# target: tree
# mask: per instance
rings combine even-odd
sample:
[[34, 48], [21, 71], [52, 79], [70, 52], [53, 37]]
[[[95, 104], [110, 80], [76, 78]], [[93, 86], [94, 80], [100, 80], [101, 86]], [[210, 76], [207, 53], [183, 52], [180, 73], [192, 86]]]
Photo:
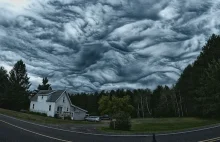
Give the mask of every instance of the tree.
[[215, 35], [213, 34], [202, 49], [201, 53], [200, 54], [197, 58], [192, 65], [187, 66], [181, 75], [179, 79], [176, 84], [175, 90], [177, 95], [179, 99], [181, 99], [182, 109], [185, 114], [187, 114], [191, 116], [195, 116], [199, 115], [198, 106], [201, 104], [198, 104], [197, 96], [199, 95], [198, 92], [202, 92], [198, 91], [201, 86], [204, 86], [200, 82], [201, 79], [204, 74], [205, 70], [208, 68], [210, 63], [214, 60], [216, 60], [216, 61], [220, 59], [220, 49], [219, 51], [220, 43], [220, 37], [219, 35]]
[[31, 84], [30, 85], [29, 79], [26, 68], [26, 66], [23, 62], [22, 60], [21, 60], [16, 63], [11, 71], [10, 70], [9, 76], [10, 90], [9, 94], [9, 98], [10, 104], [9, 102], [10, 109], [17, 110], [23, 109], [27, 109], [29, 106], [29, 97], [28, 99], [29, 92], [28, 90]]
[[209, 65], [209, 66], [205, 71], [202, 77], [201, 76], [200, 82], [201, 86], [197, 89], [196, 93], [196, 109], [200, 110], [200, 115], [203, 117], [219, 117], [220, 105], [220, 87], [219, 89], [220, 83], [220, 59], [219, 61], [213, 60]]
[[112, 99], [110, 99], [110, 96], [102, 96], [100, 100], [99, 101], [99, 110], [101, 113], [102, 114], [108, 114], [112, 116], [112, 118], [116, 120], [117, 121], [111, 121], [110, 123], [110, 127], [111, 129], [126, 130], [130, 130], [131, 126], [130, 116], [134, 108], [133, 107], [130, 103], [130, 97], [128, 96], [124, 96], [120, 98], [115, 96], [112, 96]]
[[125, 96], [121, 98], [119, 98], [115, 96], [112, 97], [112, 99], [111, 101], [109, 96], [101, 96], [103, 97], [99, 100], [98, 104], [99, 102], [99, 110], [101, 113], [102, 114], [106, 114], [113, 115], [119, 112], [124, 112], [130, 115], [132, 112], [134, 108], [133, 107], [130, 103], [130, 98], [129, 96]]
[[48, 80], [47, 77], [46, 77], [42, 79], [42, 85], [40, 85], [38, 86], [38, 90], [52, 90], [51, 85], [52, 84], [48, 84]]
[[110, 127], [111, 129], [124, 130], [130, 130], [131, 128], [131, 122], [129, 114], [126, 113], [122, 111], [121, 111], [117, 112], [117, 113], [113, 115], [113, 118], [117, 121], [111, 121], [110, 123]]
[[8, 91], [8, 87], [9, 83], [7, 71], [3, 68], [5, 67], [0, 67], [0, 107], [3, 108], [7, 108], [8, 106], [8, 97], [7, 95]]
[[153, 92], [150, 102], [150, 103], [152, 110], [152, 116], [154, 117], [158, 116], [159, 112], [158, 114], [158, 106], [160, 102], [158, 101], [160, 101], [161, 93], [161, 92], [163, 88], [162, 86], [157, 86], [157, 87]]

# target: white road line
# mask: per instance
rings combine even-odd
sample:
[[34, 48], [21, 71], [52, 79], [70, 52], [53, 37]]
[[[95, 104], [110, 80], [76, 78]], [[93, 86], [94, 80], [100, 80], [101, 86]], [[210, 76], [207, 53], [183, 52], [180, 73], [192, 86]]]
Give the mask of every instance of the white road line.
[[40, 135], [40, 136], [52, 139], [59, 141], [66, 142], [72, 142], [70, 141], [64, 140], [52, 137], [45, 135], [35, 132], [28, 130], [18, 126], [14, 125], [2, 120], [0, 120], [0, 122], [3, 122], [4, 123], [12, 126], [25, 131], [38, 135]]
[[219, 140], [220, 140], [220, 137], [216, 137], [218, 138], [215, 138], [204, 140], [198, 142], [215, 142]]
[[114, 137], [135, 137], [133, 136], [140, 137], [152, 137], [152, 135], [114, 135], [104, 134], [100, 134], [88, 133], [75, 131], [62, 129], [53, 127], [46, 126], [44, 125], [38, 124], [31, 122], [19, 119], [9, 116], [2, 114], [0, 114], [0, 115], [13, 119], [23, 122], [38, 126], [47, 128], [61, 131], [74, 133], [79, 134], [89, 135], [98, 136]]
[[[34, 123], [19, 119], [9, 116], [2, 114], [0, 114], [1, 115], [6, 116], [4, 117], [9, 117], [9, 118], [17, 120], [23, 122], [38, 126], [47, 128], [61, 131], [70, 132], [78, 134], [90, 135], [99, 136], [114, 137], [152, 137], [152, 133], [151, 135], [149, 134], [143, 135], [145, 134], [141, 135], [120, 135], [104, 134], [97, 134], [91, 133], [81, 132], [68, 130], [57, 128], [46, 126], [39, 124]], [[217, 128], [219, 128], [220, 126], [219, 122], [218, 124], [215, 125], [217, 126], [212, 126], [204, 128], [203, 128], [192, 130], [180, 132], [176, 132], [170, 133], [154, 134], [157, 136], [167, 136], [172, 135], [185, 134], [195, 132], [206, 130]]]
[[184, 134], [189, 133], [202, 131], [207, 130], [214, 129], [215, 128], [219, 128], [220, 126], [219, 122], [218, 124], [215, 125], [217, 126], [212, 126], [204, 128], [197, 129], [188, 131], [178, 132], [163, 134], [157, 134], [157, 136], [164, 136], [171, 135]]

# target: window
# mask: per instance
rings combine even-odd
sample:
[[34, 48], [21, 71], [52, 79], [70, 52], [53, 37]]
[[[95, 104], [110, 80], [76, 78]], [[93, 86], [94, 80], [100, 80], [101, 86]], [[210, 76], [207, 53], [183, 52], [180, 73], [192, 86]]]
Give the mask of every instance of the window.
[[63, 104], [65, 101], [65, 97], [63, 97]]
[[68, 106], [67, 108], [67, 113], [68, 111]]
[[49, 111], [51, 111], [51, 105], [49, 105]]
[[34, 110], [34, 103], [32, 107], [33, 107]]

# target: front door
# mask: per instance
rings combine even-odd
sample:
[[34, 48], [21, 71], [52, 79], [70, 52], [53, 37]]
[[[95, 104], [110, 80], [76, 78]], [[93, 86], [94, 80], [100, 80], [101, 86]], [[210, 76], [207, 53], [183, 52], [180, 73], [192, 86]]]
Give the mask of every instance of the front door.
[[57, 107], [57, 111], [60, 115], [62, 112], [62, 107]]

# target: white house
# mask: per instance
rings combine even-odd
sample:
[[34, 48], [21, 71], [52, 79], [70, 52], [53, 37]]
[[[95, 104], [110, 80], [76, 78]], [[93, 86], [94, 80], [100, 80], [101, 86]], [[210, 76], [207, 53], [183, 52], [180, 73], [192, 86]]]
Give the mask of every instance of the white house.
[[56, 113], [59, 116], [70, 116], [72, 120], [83, 120], [86, 115], [87, 111], [72, 104], [70, 99], [66, 91], [64, 90], [40, 90], [35, 96], [31, 98], [30, 109], [30, 111], [35, 112], [45, 113], [48, 116], [54, 117]]

